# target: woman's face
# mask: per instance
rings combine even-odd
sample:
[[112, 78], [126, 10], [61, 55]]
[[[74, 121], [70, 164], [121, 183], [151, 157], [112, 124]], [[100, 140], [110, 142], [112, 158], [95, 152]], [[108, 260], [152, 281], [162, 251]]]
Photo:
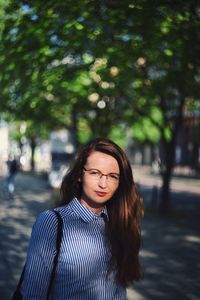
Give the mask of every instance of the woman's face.
[[119, 176], [120, 172], [119, 167], [117, 160], [113, 157], [107, 154], [97, 151], [93, 151], [89, 156], [83, 170], [82, 183], [82, 195], [80, 201], [83, 205], [97, 213], [101, 211], [105, 203], [110, 200], [113, 195], [117, 189], [119, 185]]

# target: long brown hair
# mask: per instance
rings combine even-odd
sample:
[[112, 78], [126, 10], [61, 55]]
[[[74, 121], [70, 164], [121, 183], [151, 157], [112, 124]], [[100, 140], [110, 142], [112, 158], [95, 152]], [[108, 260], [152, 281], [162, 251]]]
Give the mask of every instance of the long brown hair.
[[111, 255], [110, 268], [116, 271], [116, 277], [119, 283], [125, 286], [132, 282], [140, 279], [142, 274], [139, 259], [139, 252], [141, 244], [141, 240], [140, 223], [142, 215], [142, 206], [141, 197], [137, 193], [136, 186], [133, 179], [131, 166], [124, 151], [116, 144], [108, 139], [102, 138], [98, 138], [89, 142], [82, 148], [77, 157], [64, 178], [61, 187], [61, 204], [65, 204], [70, 202], [75, 197], [80, 198], [82, 191], [82, 184], [80, 180], [82, 176], [83, 168], [92, 151], [99, 151], [112, 156], [117, 160], [120, 170], [120, 181], [117, 190], [112, 198], [107, 203], [107, 208], [109, 217], [108, 228], [108, 235], [111, 248]]

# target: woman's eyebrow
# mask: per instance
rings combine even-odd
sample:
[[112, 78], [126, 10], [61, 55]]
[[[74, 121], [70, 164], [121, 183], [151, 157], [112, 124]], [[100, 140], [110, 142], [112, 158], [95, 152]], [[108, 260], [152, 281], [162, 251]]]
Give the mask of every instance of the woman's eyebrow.
[[[103, 172], [96, 168], [87, 168], [87, 170], [95, 170], [101, 172], [103, 175], [104, 173]], [[120, 174], [114, 171], [110, 171], [112, 172], [108, 172], [107, 174], [111, 174], [120, 175]]]

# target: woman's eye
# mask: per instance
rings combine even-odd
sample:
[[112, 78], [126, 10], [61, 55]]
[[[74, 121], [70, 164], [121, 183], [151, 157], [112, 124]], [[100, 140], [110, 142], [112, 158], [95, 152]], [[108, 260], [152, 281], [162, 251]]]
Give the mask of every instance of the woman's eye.
[[112, 179], [118, 180], [119, 178], [117, 175], [111, 174], [108, 176]]
[[97, 175], [100, 174], [96, 171], [91, 171], [90, 174], [93, 175]]

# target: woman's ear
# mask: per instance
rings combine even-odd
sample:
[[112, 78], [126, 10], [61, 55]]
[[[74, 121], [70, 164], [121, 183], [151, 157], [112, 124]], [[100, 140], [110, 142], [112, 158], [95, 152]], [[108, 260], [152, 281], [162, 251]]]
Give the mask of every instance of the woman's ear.
[[79, 176], [78, 181], [79, 182], [81, 182], [81, 178]]

